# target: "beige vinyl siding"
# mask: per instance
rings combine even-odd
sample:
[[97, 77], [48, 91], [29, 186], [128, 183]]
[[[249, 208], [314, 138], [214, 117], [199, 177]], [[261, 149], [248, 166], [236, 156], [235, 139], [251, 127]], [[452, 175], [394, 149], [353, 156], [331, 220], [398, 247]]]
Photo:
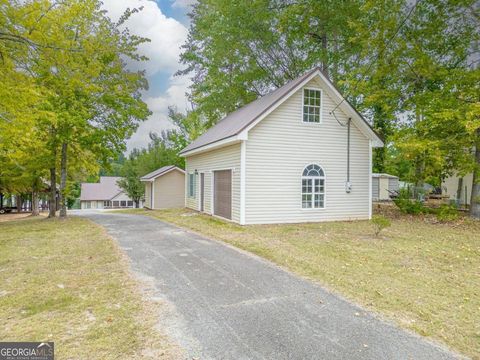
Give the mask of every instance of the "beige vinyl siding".
[[[347, 127], [340, 126], [333, 116], [329, 114], [335, 106], [335, 102], [322, 90], [322, 123], [303, 123], [302, 118], [302, 90], [293, 95], [250, 131], [246, 145], [246, 224], [316, 221], [350, 219], [368, 219], [370, 206], [369, 191], [369, 172], [370, 168], [369, 157], [369, 140], [351, 123], [351, 165], [350, 169], [352, 189], [351, 194], [345, 193], [345, 186], [347, 170]], [[301, 209], [301, 177], [304, 167], [312, 163], [320, 165], [325, 173], [325, 209]], [[348, 119], [339, 108], [334, 111], [339, 121], [346, 123]], [[313, 80], [304, 87], [320, 87], [317, 80]]]
[[178, 170], [172, 170], [154, 180], [154, 208], [157, 209], [184, 207], [185, 201], [185, 189], [184, 187], [185, 177], [184, 173]]
[[212, 170], [232, 169], [232, 220], [238, 222], [240, 219], [240, 144], [235, 144], [226, 147], [196, 155], [191, 156], [186, 158], [186, 173], [185, 178], [186, 206], [196, 210], [200, 210], [200, 177], [198, 174], [195, 178], [196, 184], [195, 188], [196, 192], [195, 198], [188, 197], [188, 173], [194, 173], [196, 169], [200, 173], [205, 173], [205, 212], [211, 214], [212, 212], [212, 202], [213, 198], [212, 189], [213, 175]]
[[148, 208], [151, 208], [151, 188], [152, 190], [151, 182], [144, 182], [145, 186], [145, 195], [144, 193], [145, 201], [144, 206]]
[[465, 204], [465, 198], [466, 200], [466, 204], [469, 205], [471, 200], [471, 195], [473, 183], [473, 173], [469, 173], [463, 177], [462, 188], [460, 196], [460, 199], [457, 199], [457, 195], [458, 187], [459, 176], [455, 175], [449, 177], [444, 180], [442, 184], [443, 192], [444, 194], [448, 195], [451, 200], [458, 200], [461, 205]]

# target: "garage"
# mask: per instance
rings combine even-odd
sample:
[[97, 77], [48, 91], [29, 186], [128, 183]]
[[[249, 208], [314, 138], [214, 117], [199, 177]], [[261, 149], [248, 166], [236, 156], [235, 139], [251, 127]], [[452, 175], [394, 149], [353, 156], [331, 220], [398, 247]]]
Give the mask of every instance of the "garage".
[[222, 217], [227, 219], [231, 219], [232, 207], [232, 170], [221, 170], [219, 171], [214, 171], [214, 214]]

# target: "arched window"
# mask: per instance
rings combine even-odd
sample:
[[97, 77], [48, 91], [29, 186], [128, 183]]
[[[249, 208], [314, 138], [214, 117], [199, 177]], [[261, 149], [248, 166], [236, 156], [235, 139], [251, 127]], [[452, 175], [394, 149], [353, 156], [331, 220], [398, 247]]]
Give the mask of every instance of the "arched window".
[[312, 164], [305, 167], [303, 171], [302, 178], [302, 208], [306, 209], [313, 208], [324, 208], [325, 202], [325, 175], [323, 170], [319, 165]]

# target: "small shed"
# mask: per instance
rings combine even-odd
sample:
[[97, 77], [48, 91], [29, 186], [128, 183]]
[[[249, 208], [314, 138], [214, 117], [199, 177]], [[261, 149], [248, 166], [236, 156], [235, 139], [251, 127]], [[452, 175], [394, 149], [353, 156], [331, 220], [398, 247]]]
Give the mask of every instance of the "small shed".
[[372, 201], [385, 201], [391, 200], [390, 196], [390, 192], [394, 192], [399, 191], [399, 178], [396, 176], [384, 173], [372, 173]]
[[145, 200], [144, 207], [151, 209], [161, 209], [181, 207], [185, 207], [185, 171], [173, 165], [169, 165], [160, 168], [140, 178], [140, 179], [145, 185]]

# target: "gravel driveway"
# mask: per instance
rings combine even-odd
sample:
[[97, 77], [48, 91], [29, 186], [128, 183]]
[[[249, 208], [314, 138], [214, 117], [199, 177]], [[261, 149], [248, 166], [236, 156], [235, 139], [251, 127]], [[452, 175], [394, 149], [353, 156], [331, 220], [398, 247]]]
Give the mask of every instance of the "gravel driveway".
[[436, 345], [380, 319], [368, 312], [312, 283], [283, 270], [253, 255], [248, 254], [216, 241], [207, 239], [154, 219], [143, 216], [89, 211], [76, 213], [87, 217], [105, 227], [131, 258], [133, 270], [152, 279], [158, 295], [169, 304], [169, 314], [161, 317], [160, 324], [187, 352], [191, 358], [208, 359], [427, 359], [453, 359], [455, 355]]

